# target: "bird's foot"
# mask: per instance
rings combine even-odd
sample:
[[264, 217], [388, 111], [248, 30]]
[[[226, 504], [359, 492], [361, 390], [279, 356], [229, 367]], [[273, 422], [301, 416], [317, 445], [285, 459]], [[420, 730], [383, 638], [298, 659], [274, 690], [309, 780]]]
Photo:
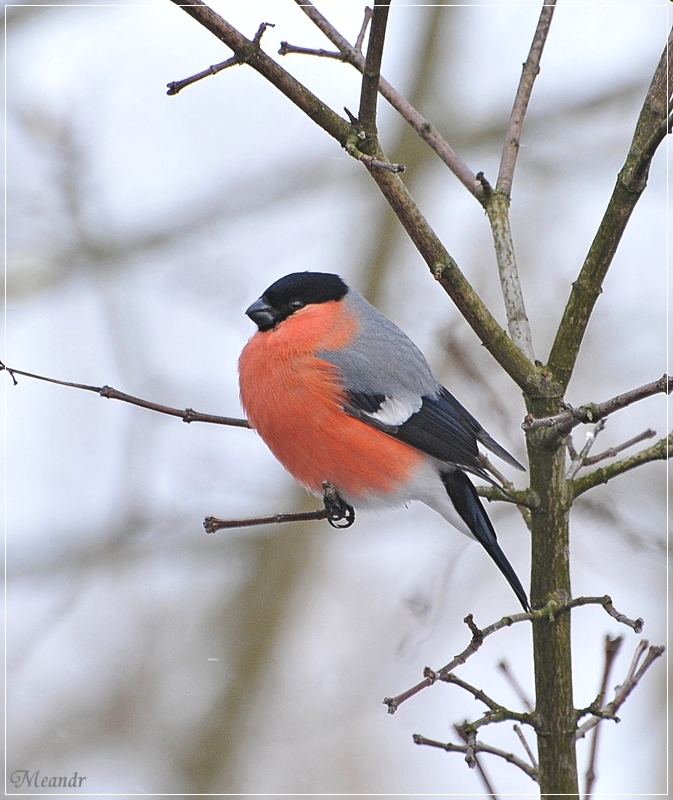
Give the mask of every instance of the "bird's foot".
[[324, 507], [327, 514], [327, 519], [330, 525], [335, 528], [344, 529], [352, 526], [355, 520], [355, 512], [353, 508], [343, 500], [328, 480], [322, 482]]

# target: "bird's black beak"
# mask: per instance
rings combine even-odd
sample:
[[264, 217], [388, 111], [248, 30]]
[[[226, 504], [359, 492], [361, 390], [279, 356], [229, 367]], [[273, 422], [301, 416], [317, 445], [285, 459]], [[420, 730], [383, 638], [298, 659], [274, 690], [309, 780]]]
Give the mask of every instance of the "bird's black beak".
[[277, 315], [275, 309], [261, 297], [249, 306], [245, 313], [258, 327], [260, 331], [264, 331], [269, 330], [275, 326], [277, 322]]

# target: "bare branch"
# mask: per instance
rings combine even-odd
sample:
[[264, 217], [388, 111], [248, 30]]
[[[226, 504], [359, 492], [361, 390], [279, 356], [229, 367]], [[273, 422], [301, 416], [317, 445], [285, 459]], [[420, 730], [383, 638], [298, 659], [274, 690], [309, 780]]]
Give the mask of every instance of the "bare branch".
[[358, 120], [363, 129], [368, 135], [376, 136], [376, 117], [380, 72], [388, 14], [391, 0], [375, 0], [371, 24], [370, 33], [362, 81]]
[[322, 49], [309, 48], [293, 45], [285, 41], [281, 41], [278, 53], [279, 55], [298, 54], [310, 55], [344, 61], [345, 59], [342, 53], [335, 51], [330, 51]]
[[575, 447], [571, 436], [569, 434], [566, 439], [566, 446], [569, 456], [573, 462], [578, 456], [578, 454]]
[[[491, 799], [498, 800], [497, 796], [480, 760], [477, 756], [474, 747], [469, 747], [471, 741], [463, 726], [458, 725], [454, 725], [454, 729], [468, 746], [466, 753], [465, 760], [469, 767], [475, 766]], [[476, 744], [476, 740], [472, 740], [472, 744]]]
[[509, 196], [499, 191], [491, 193], [483, 204], [487, 213], [491, 228], [509, 332], [513, 341], [532, 363], [535, 359], [531, 331], [519, 278], [509, 218]]
[[[376, 152], [370, 153], [376, 163], [365, 164], [381, 191], [434, 275], [453, 300], [461, 313], [496, 359], [521, 388], [529, 388], [538, 382], [537, 370], [505, 333], [459, 269], [457, 265], [423, 216], [399, 177], [387, 169], [382, 169], [379, 162], [386, 163], [385, 155], [376, 147]], [[344, 147], [360, 158], [359, 146], [362, 142], [356, 129], [336, 114], [260, 49], [258, 44], [247, 39], [228, 23], [199, 0], [194, 0], [193, 5], [179, 6], [224, 42], [243, 60], [267, 79]], [[315, 7], [302, 5], [302, 9], [307, 12]]]
[[272, 515], [241, 519], [223, 520], [210, 516], [205, 518], [203, 524], [206, 533], [212, 534], [219, 530], [270, 524], [280, 524], [289, 522], [319, 520], [326, 519], [332, 527], [340, 529], [351, 527], [355, 521], [355, 510], [341, 498], [329, 481], [322, 482], [324, 508], [310, 512], [279, 513]]
[[646, 656], [639, 668], [635, 669], [642, 653], [649, 644], [645, 641], [640, 644], [631, 667], [624, 682], [616, 688], [614, 699], [602, 709], [600, 715], [594, 716], [577, 728], [576, 739], [583, 738], [587, 732], [598, 725], [604, 717], [611, 718], [618, 721], [615, 715], [617, 711], [625, 701], [657, 658], [661, 656], [665, 650], [665, 646], [650, 646]]
[[585, 444], [579, 454], [574, 458], [566, 476], [569, 480], [573, 479], [583, 466], [595, 442], [597, 437], [604, 428], [606, 423], [605, 419], [601, 419], [587, 435]]
[[520, 507], [525, 511], [531, 508], [535, 508], [537, 505], [535, 497], [530, 496], [526, 490], [509, 490], [505, 491], [499, 487], [495, 486], [477, 486], [476, 488], [478, 495], [490, 501], [500, 501], [514, 504]]
[[[391, 105], [432, 149], [462, 183], [479, 201], [483, 203], [483, 187], [474, 174], [435, 128], [398, 92], [381, 76], [379, 82], [379, 91]], [[343, 55], [345, 60], [361, 72], [365, 69], [365, 60], [361, 52], [350, 44], [328, 21], [309, 0], [295, 0], [302, 10]]]
[[549, 0], [543, 6], [528, 57], [525, 63], [507, 129], [495, 191], [491, 189], [482, 173], [477, 175], [484, 189], [483, 203], [490, 222], [509, 332], [512, 340], [531, 362], [535, 361], [531, 331], [520, 282], [509, 218], [509, 206], [514, 171], [518, 154], [522, 129], [528, 104], [539, 68], [540, 60], [553, 15], [556, 0]]
[[[400, 705], [424, 689], [430, 686], [461, 665], [481, 647], [485, 638], [504, 628], [520, 622], [546, 618], [552, 618], [573, 608], [593, 604], [602, 605], [608, 614], [619, 622], [630, 627], [637, 633], [641, 633], [644, 623], [642, 619], [632, 620], [615, 609], [609, 596], [605, 595], [601, 597], [579, 597], [563, 603], [556, 600], [550, 600], [541, 608], [504, 617], [481, 630], [474, 622], [473, 615], [469, 614], [463, 621], [470, 629], [473, 638], [465, 649], [439, 670], [433, 670], [427, 667], [424, 670], [424, 680], [396, 696], [384, 698], [383, 702], [388, 708], [388, 713], [394, 714]], [[533, 725], [532, 718], [525, 719], [521, 720]]]
[[510, 118], [504, 144], [496, 187], [496, 191], [501, 192], [509, 197], [511, 193], [513, 176], [519, 149], [521, 134], [528, 105], [535, 80], [538, 74], [541, 57], [553, 16], [556, 0], [544, 0], [541, 13], [528, 57], [524, 64], [520, 81]]
[[533, 704], [517, 680], [507, 661], [504, 659], [498, 663], [498, 667], [503, 674], [513, 690], [529, 713], [533, 709]]
[[584, 459], [583, 466], [588, 466], [596, 464], [603, 460], [614, 457], [621, 452], [646, 439], [653, 438], [657, 432], [651, 429], [647, 429], [640, 434], [632, 438], [621, 444], [611, 448], [596, 455]]
[[[167, 84], [168, 89], [167, 94], [170, 96], [178, 94], [180, 90], [204, 78], [217, 73], [229, 67], [243, 63], [244, 60], [236, 53], [234, 56], [216, 65], [212, 65], [203, 71], [185, 79]], [[261, 23], [256, 34], [252, 40], [254, 44], [259, 45], [262, 36], [267, 27], [275, 27], [274, 23]]]
[[554, 428], [557, 433], [565, 435], [579, 424], [595, 423], [615, 412], [627, 407], [636, 402], [659, 393], [670, 394], [673, 390], [673, 377], [665, 374], [658, 380], [641, 386], [598, 404], [590, 403], [578, 408], [565, 404], [561, 412], [550, 417], [535, 418], [530, 415], [525, 417], [521, 427], [526, 432], [540, 428]]
[[477, 766], [476, 749], [477, 742], [476, 739], [476, 729], [473, 727], [468, 727], [467, 724], [461, 726], [454, 726], [455, 729], [459, 730], [459, 734], [466, 744], [465, 759], [468, 768], [473, 769]]
[[372, 16], [372, 9], [366, 5], [364, 12], [364, 16], [362, 24], [361, 29], [358, 35], [354, 46], [357, 51], [362, 52], [362, 47], [367, 28], [371, 20]]
[[439, 673], [439, 680], [456, 685], [469, 693], [477, 700], [485, 704], [490, 710], [498, 713], [501, 717], [498, 721], [508, 719], [531, 724], [530, 715], [526, 713], [515, 712], [508, 709], [495, 701], [483, 691], [464, 681], [460, 678], [452, 673]]
[[177, 81], [173, 81], [167, 84], [167, 95], [171, 96], [176, 95], [184, 88], [210, 75], [214, 75], [223, 70], [232, 66], [241, 64], [241, 61], [236, 55], [226, 60], [211, 66], [201, 72], [182, 80]]
[[492, 473], [504, 488], [496, 486], [480, 486], [476, 487], [478, 494], [490, 501], [501, 501], [516, 504], [526, 525], [530, 530], [531, 522], [531, 509], [536, 505], [535, 498], [530, 496], [527, 490], [520, 491], [515, 489], [514, 484], [505, 477], [491, 462], [485, 454], [479, 453], [479, 460], [486, 470]]
[[536, 759], [526, 739], [522, 729], [518, 724], [514, 724], [513, 729], [516, 734], [520, 740], [530, 760], [533, 767], [537, 768], [538, 764]]
[[673, 58], [669, 62], [668, 51], [673, 41], [672, 32], [659, 62], [639, 116], [630, 149], [595, 237], [572, 289], [550, 353], [548, 366], [554, 378], [565, 388], [570, 380], [591, 314], [602, 289], [602, 285], [631, 214], [646, 186], [649, 168], [653, 154], [668, 130], [668, 86], [673, 83]]
[[322, 520], [328, 518], [328, 512], [324, 509], [317, 509], [319, 510], [308, 512], [299, 512], [279, 513], [272, 515], [238, 519], [234, 519], [224, 520], [211, 516], [206, 517], [203, 522], [203, 526], [207, 534], [213, 534], [219, 530], [224, 529], [229, 529], [271, 524], [279, 524], [300, 521]]
[[454, 726], [468, 745], [468, 750], [466, 754], [466, 761], [472, 769], [478, 764], [473, 750], [476, 743], [477, 731], [484, 726], [509, 720], [513, 720], [537, 727], [532, 714], [515, 712], [499, 704], [479, 689], [464, 681], [451, 673], [440, 675], [440, 680], [456, 685], [473, 695], [473, 697], [488, 706], [489, 710], [478, 719], [472, 722], [465, 722], [462, 726]]
[[404, 184], [398, 176], [386, 171], [370, 170], [372, 176], [436, 279], [450, 296], [463, 316], [495, 359], [520, 387], [524, 389], [537, 381], [537, 368], [528, 360], [500, 326], [458, 267], [456, 263], [425, 219]]
[[17, 385], [15, 374], [46, 382], [96, 393], [105, 398], [118, 400], [164, 414], [181, 418], [185, 423], [201, 422], [246, 428], [250, 427], [246, 419], [226, 417], [201, 413], [190, 408], [178, 409], [155, 403], [123, 393], [109, 386], [97, 386], [75, 383], [51, 378], [7, 367], [0, 361], [0, 371], [5, 371], [12, 377], [13, 383]]
[[[537, 770], [512, 753], [508, 753], [504, 751], [481, 742], [476, 742], [474, 746], [474, 752], [479, 753], [481, 752], [493, 754], [518, 767], [533, 780], [537, 782]], [[449, 752], [455, 752], [467, 755], [468, 745], [457, 745], [450, 743], [442, 743], [434, 740], [428, 739], [418, 734], [413, 734], [413, 743], [439, 748]]]
[[405, 172], [406, 168], [404, 164], [393, 163], [377, 159], [360, 151], [357, 147], [349, 143], [346, 148], [347, 152], [352, 156], [363, 163], [370, 171], [379, 170], [387, 171], [395, 174]]
[[[595, 701], [598, 708], [602, 708], [611, 670], [622, 643], [622, 637], [612, 638], [606, 634], [604, 642], [604, 666], [599, 693]], [[589, 800], [592, 794], [596, 776], [595, 768], [597, 753], [600, 726], [596, 725], [592, 739], [589, 761], [585, 778], [585, 800]]]
[[613, 607], [611, 596], [605, 595], [601, 597], [581, 597], [571, 600], [565, 607], [570, 608], [593, 604], [602, 605], [606, 612], [610, 616], [620, 623], [632, 628], [636, 634], [641, 633], [644, 625], [644, 620], [640, 618], [632, 620], [619, 612]]
[[271, 83], [344, 147], [352, 133], [351, 126], [271, 58], [262, 51], [258, 41], [248, 39], [200, 0], [190, 0], [190, 5], [182, 5], [180, 0], [172, 1], [229, 47], [239, 59], [258, 72]]
[[606, 483], [615, 477], [644, 464], [657, 460], [664, 460], [673, 457], [673, 432], [666, 437], [661, 439], [651, 447], [645, 449], [634, 455], [597, 469], [574, 480], [570, 484], [571, 497], [574, 499], [593, 488]]

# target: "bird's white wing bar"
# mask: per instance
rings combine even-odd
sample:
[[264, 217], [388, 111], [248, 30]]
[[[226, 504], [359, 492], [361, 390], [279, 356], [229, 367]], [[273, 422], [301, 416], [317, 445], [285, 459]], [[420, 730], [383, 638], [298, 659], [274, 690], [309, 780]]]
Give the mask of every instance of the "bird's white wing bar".
[[364, 413], [369, 417], [386, 426], [399, 426], [406, 422], [410, 417], [421, 409], [422, 401], [420, 397], [413, 401], [407, 398], [391, 397], [387, 395], [376, 412]]

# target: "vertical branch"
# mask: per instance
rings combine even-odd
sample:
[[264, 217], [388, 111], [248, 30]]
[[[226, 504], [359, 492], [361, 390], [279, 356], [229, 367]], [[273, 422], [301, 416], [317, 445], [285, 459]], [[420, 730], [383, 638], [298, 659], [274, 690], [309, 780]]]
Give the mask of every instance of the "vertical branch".
[[[613, 638], [606, 634], [604, 648], [604, 668], [598, 698], [598, 704], [599, 710], [602, 709], [609, 679], [613, 664], [623, 641], [621, 636]], [[585, 800], [589, 800], [593, 792], [593, 788], [596, 777], [595, 767], [597, 752], [599, 732], [601, 728], [600, 723], [594, 729], [591, 746], [589, 763], [586, 774], [585, 793]]]
[[514, 171], [519, 150], [521, 134], [528, 104], [536, 77], [539, 73], [539, 64], [553, 16], [556, 0], [545, 0], [541, 13], [528, 57], [524, 64], [520, 81], [509, 122], [504, 144], [496, 187], [496, 190], [510, 197]]
[[363, 72], [358, 120], [366, 134], [376, 135], [376, 117], [380, 72], [389, 8], [391, 0], [376, 0], [373, 11], [365, 65]]
[[539, 64], [552, 19], [556, 0], [545, 0], [527, 59], [524, 63], [505, 138], [495, 191], [487, 191], [485, 207], [491, 227], [510, 336], [514, 342], [530, 361], [535, 360], [532, 338], [519, 278], [509, 218], [509, 208], [513, 176], [518, 155], [523, 124], [535, 80], [539, 72]]
[[509, 195], [495, 191], [491, 194], [485, 206], [491, 228], [508, 326], [508, 331], [513, 342], [531, 363], [535, 361], [531, 330], [525, 307], [518, 271], [509, 219]]

